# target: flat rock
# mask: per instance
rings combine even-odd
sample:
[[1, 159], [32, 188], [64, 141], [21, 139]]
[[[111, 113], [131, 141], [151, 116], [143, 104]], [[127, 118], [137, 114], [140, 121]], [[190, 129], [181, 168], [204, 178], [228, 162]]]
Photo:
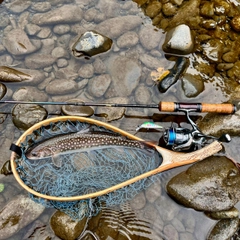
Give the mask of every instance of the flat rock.
[[[93, 115], [94, 114], [94, 110], [89, 106], [78, 106], [70, 105], [66, 105], [61, 108], [62, 112], [66, 115], [73, 116], [89, 117]], [[72, 99], [67, 101], [69, 103], [79, 103], [84, 102], [80, 99]]]
[[[161, 30], [157, 30], [151, 25], [146, 25], [148, 26], [144, 26], [139, 32], [139, 38], [140, 42], [143, 46], [145, 48], [148, 50], [151, 50], [159, 46], [161, 39], [163, 35]], [[150, 36], [152, 37], [149, 37]]]
[[[96, 115], [104, 116], [106, 120], [107, 121], [111, 121], [116, 120], [122, 118], [125, 112], [125, 108], [123, 107], [118, 108], [110, 107], [98, 107], [95, 112]], [[119, 97], [114, 97], [116, 98], [111, 98], [101, 102], [106, 103], [113, 103], [124, 104], [128, 103], [128, 99], [127, 98]]]
[[108, 74], [104, 74], [97, 76], [93, 78], [89, 79], [88, 86], [88, 91], [92, 96], [97, 97], [102, 97], [105, 93], [109, 87], [111, 83], [111, 76]]
[[32, 23], [34, 24], [41, 25], [62, 24], [67, 23], [73, 23], [81, 21], [83, 13], [82, 14], [82, 9], [73, 5], [65, 5], [63, 6], [52, 10], [52, 11], [44, 13], [39, 13], [34, 15], [32, 19]]
[[8, 51], [10, 53], [17, 56], [22, 55], [30, 54], [30, 53], [34, 52], [40, 48], [40, 46], [34, 46], [30, 40], [25, 32], [21, 29], [17, 29], [19, 28], [12, 30], [5, 35], [4, 34], [3, 40], [3, 44], [4, 46]]
[[0, 239], [7, 239], [11, 236], [15, 234], [24, 227], [39, 217], [45, 208], [45, 207], [32, 201], [29, 197], [22, 195], [18, 195], [17, 197], [7, 203], [4, 207], [0, 212], [0, 223], [1, 227], [0, 232]]
[[110, 87], [110, 90], [114, 92], [113, 97], [125, 97], [131, 95], [132, 91], [137, 87], [140, 80], [141, 74], [141, 68], [136, 60], [131, 59], [126, 57], [118, 56], [114, 56], [109, 59], [107, 66], [108, 70], [112, 78], [112, 83]]
[[227, 210], [233, 207], [240, 199], [240, 189], [239, 185], [240, 181], [240, 174], [239, 170], [236, 166], [230, 159], [223, 157], [211, 156], [195, 164], [190, 167], [185, 171], [177, 175], [170, 180], [167, 185], [167, 190], [169, 195], [185, 206], [193, 208], [196, 210], [214, 212], [216, 211]]
[[133, 29], [140, 25], [142, 23], [142, 19], [138, 16], [130, 15], [126, 16], [122, 16], [113, 18], [111, 18], [102, 22], [98, 25], [96, 26], [95, 30], [107, 36], [112, 39], [118, 37], [124, 33]]
[[72, 80], [62, 79], [56, 79], [58, 80], [54, 80], [49, 83], [46, 88], [46, 92], [49, 94], [56, 95], [62, 95], [70, 93], [72, 93], [78, 90], [78, 86], [76, 82]]
[[14, 93], [12, 97], [14, 99], [12, 100], [21, 101], [47, 101], [48, 99], [48, 97], [46, 93], [39, 90], [35, 87], [30, 86], [26, 86], [24, 87], [18, 88]]
[[56, 63], [57, 58], [52, 56], [48, 54], [34, 54], [27, 56], [25, 59], [25, 64], [28, 68], [33, 69], [41, 69], [47, 67], [52, 66], [55, 61]]

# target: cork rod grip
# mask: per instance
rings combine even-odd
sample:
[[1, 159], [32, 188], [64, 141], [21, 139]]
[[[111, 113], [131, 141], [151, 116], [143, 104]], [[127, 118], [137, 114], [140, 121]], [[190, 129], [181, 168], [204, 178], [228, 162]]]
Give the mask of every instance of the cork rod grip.
[[174, 112], [184, 110], [190, 110], [198, 112], [209, 112], [222, 113], [231, 114], [235, 112], [236, 110], [236, 108], [234, 104], [227, 103], [221, 104], [200, 103], [188, 103], [168, 102], [160, 102], [159, 105], [159, 111], [164, 112]]

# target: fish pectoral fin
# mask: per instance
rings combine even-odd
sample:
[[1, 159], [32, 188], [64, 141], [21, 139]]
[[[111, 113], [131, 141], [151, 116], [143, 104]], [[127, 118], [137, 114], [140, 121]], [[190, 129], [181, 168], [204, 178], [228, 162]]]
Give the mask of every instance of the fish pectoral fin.
[[54, 154], [52, 157], [52, 162], [55, 166], [60, 168], [62, 165], [62, 160], [59, 154]]

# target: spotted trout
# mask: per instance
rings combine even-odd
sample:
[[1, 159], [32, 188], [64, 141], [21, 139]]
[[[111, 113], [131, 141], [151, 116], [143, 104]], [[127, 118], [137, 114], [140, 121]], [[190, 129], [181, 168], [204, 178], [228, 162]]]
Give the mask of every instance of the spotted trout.
[[76, 151], [80, 149], [94, 148], [104, 146], [117, 146], [132, 147], [144, 149], [146, 145], [146, 143], [140, 141], [132, 140], [122, 136], [115, 136], [117, 135], [101, 132], [92, 132], [90, 133], [75, 133], [67, 134], [51, 138], [28, 149], [25, 154], [28, 159], [41, 159], [53, 156], [70, 151]]

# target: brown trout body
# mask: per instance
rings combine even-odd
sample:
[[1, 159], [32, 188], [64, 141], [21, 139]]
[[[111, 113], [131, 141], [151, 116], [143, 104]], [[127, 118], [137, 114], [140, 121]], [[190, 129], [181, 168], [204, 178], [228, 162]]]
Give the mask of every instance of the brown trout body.
[[91, 148], [105, 146], [119, 146], [130, 147], [141, 148], [141, 149], [145, 148], [144, 142], [133, 140], [131, 140], [121, 136], [117, 136], [99, 132], [101, 133], [74, 133], [56, 137], [47, 140], [27, 150], [26, 154], [25, 154], [28, 159], [40, 159], [56, 155], [65, 152], [81, 149]]

